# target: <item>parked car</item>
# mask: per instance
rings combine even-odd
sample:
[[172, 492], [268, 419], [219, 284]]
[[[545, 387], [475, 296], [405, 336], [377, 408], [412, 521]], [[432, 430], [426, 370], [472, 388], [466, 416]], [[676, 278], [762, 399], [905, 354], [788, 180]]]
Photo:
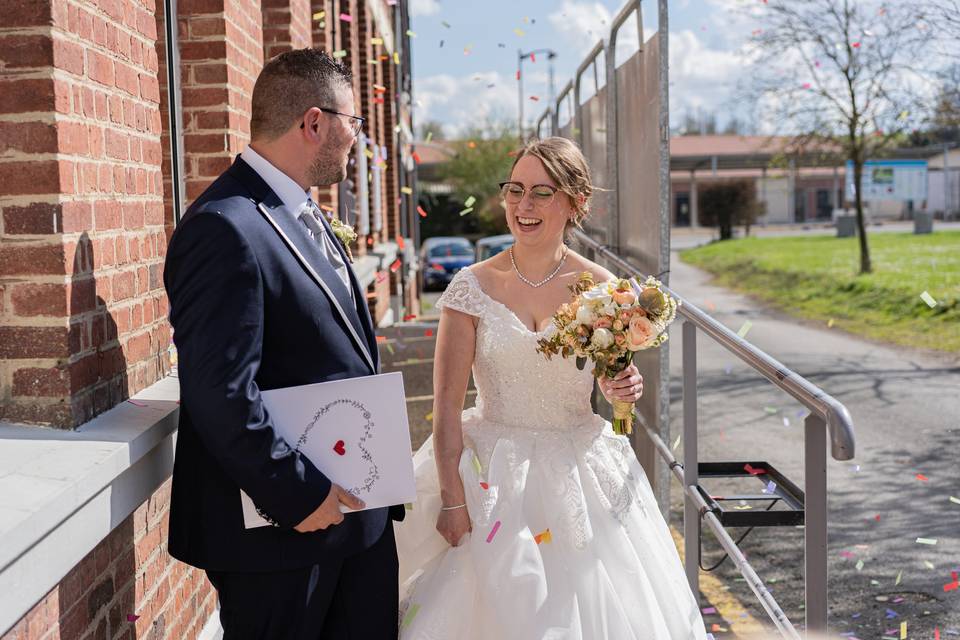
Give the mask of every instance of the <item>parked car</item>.
[[475, 252], [473, 244], [468, 239], [457, 237], [433, 237], [425, 240], [421, 246], [420, 259], [423, 289], [427, 290], [435, 286], [444, 286], [450, 282], [455, 274], [464, 268], [475, 263]]
[[483, 238], [477, 241], [476, 246], [476, 260], [479, 262], [496, 255], [512, 246], [514, 239], [511, 234], [500, 235]]

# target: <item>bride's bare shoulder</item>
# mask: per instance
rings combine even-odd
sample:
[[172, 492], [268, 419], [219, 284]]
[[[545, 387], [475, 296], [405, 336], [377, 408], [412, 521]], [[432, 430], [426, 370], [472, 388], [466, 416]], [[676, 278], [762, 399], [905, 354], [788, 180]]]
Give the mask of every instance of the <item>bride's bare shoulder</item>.
[[617, 277], [612, 272], [598, 264], [584, 257], [571, 249], [568, 255], [568, 264], [579, 273], [585, 272], [590, 272], [596, 282], [603, 282]]
[[507, 271], [511, 268], [509, 262], [505, 262], [506, 255], [505, 251], [500, 253], [468, 267], [479, 282], [481, 286], [484, 290], [494, 287]]

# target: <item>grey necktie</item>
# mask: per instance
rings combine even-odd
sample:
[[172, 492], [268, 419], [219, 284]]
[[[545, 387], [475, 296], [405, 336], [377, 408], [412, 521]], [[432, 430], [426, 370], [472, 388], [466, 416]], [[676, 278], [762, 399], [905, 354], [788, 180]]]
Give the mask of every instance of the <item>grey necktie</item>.
[[319, 218], [323, 214], [313, 201], [309, 200], [301, 208], [299, 219], [307, 228], [309, 233], [316, 241], [322, 252], [335, 269], [353, 299], [353, 292], [348, 269], [339, 252], [334, 240], [326, 230]]

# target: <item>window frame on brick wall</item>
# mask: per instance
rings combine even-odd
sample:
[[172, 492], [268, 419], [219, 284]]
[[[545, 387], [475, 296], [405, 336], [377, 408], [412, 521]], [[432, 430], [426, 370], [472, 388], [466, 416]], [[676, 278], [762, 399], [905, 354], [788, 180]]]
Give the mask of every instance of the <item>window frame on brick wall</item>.
[[179, 224], [184, 208], [185, 180], [185, 165], [183, 135], [183, 125], [181, 105], [181, 74], [178, 33], [177, 0], [163, 0], [163, 7], [165, 28], [166, 62], [168, 97], [168, 121], [171, 157], [171, 173], [173, 221], [175, 226]]

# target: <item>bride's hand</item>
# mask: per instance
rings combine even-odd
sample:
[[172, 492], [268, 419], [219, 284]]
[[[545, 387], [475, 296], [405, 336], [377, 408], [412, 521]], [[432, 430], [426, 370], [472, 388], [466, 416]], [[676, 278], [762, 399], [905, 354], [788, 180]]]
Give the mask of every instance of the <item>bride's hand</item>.
[[466, 533], [472, 530], [467, 506], [462, 508], [446, 511], [441, 510], [437, 522], [436, 529], [451, 546], [458, 546]]
[[631, 363], [628, 367], [615, 376], [612, 380], [602, 376], [598, 381], [601, 392], [608, 402], [619, 401], [631, 403], [638, 401], [643, 394], [643, 379], [635, 364]]

